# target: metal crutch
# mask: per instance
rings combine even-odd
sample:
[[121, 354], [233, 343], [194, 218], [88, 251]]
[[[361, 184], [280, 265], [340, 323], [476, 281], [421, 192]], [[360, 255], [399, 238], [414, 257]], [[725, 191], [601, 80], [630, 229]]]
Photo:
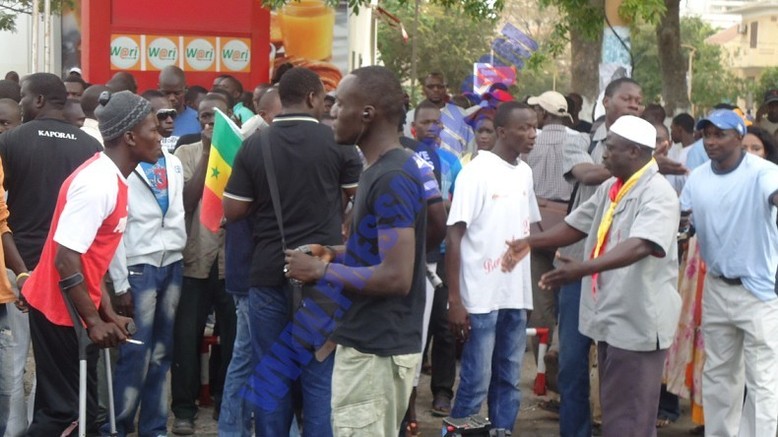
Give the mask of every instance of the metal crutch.
[[[113, 380], [111, 364], [110, 350], [108, 348], [103, 349], [106, 373], [109, 404], [109, 413], [110, 435], [112, 437], [118, 436], [116, 424], [115, 408], [115, 404], [113, 388]], [[126, 327], [128, 334], [133, 335], [136, 331], [136, 327], [133, 321], [130, 321]]]
[[[79, 400], [78, 437], [86, 437], [86, 402], [87, 398], [86, 394], [87, 376], [87, 355], [86, 350], [91, 342], [85, 329], [82, 320], [75, 307], [66, 289], [60, 286], [63, 298], [73, 323], [78, 342], [79, 368]], [[67, 435], [73, 430], [73, 424], [63, 432], [63, 436]]]
[[[73, 302], [66, 289], [61, 287], [63, 298], [74, 326], [78, 341], [79, 361], [79, 400], [78, 437], [86, 437], [86, 403], [87, 397], [86, 393], [87, 379], [87, 355], [86, 350], [91, 341]], [[110, 360], [110, 353], [108, 349], [104, 349], [109, 396], [109, 418], [112, 437], [117, 435], [112, 382], [112, 376]], [[136, 331], [134, 323], [130, 321], [126, 329], [131, 334]], [[66, 436], [73, 430], [73, 424], [63, 432], [62, 436]]]

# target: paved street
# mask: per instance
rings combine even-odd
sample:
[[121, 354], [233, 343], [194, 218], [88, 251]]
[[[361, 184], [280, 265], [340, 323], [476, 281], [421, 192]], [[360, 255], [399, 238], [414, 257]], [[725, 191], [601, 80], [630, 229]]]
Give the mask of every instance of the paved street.
[[[537, 405], [548, 397], [538, 397], [532, 393], [532, 386], [535, 377], [536, 367], [532, 361], [532, 354], [528, 352], [525, 356], [525, 364], [523, 369], [521, 386], [523, 395], [520, 415], [515, 427], [515, 435], [526, 437], [547, 437], [558, 436], [558, 416], [543, 410]], [[422, 436], [428, 437], [441, 435], [441, 419], [432, 416], [428, 411], [431, 406], [432, 398], [429, 388], [430, 377], [426, 375], [421, 375], [417, 405], [417, 410]], [[677, 422], [666, 428], [659, 430], [658, 435], [662, 437], [689, 436], [688, 432], [693, 426], [688, 417], [689, 406], [687, 402], [682, 402], [682, 412], [686, 415]], [[212, 408], [208, 407], [200, 411], [199, 418], [196, 423], [196, 436], [217, 436], [216, 424], [211, 418]], [[487, 413], [484, 408], [483, 413]]]

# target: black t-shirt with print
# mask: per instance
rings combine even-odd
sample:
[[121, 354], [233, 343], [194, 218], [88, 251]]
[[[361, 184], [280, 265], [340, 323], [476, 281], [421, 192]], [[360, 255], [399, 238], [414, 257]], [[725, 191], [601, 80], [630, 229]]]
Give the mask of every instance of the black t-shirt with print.
[[5, 188], [8, 192], [9, 226], [13, 234], [15, 243], [27, 267], [31, 269], [36, 266], [48, 233], [60, 188], [65, 179], [84, 162], [102, 149], [100, 143], [84, 131], [62, 120], [47, 118], [41, 118], [27, 122], [12, 130], [0, 135], [0, 155], [2, 159], [5, 176]]
[[[332, 130], [307, 115], [278, 115], [271, 126], [267, 128], [278, 185], [286, 242], [290, 249], [306, 244], [342, 245], [341, 227], [343, 218], [342, 188], [356, 187], [363, 166], [354, 146], [340, 146], [335, 143]], [[235, 159], [231, 175], [225, 190], [225, 196], [252, 202], [256, 208], [253, 218], [255, 248], [252, 256], [251, 273], [251, 287], [281, 287], [287, 282], [283, 272], [284, 258], [279, 230], [268, 186], [260, 140], [261, 133], [257, 132], [245, 140]]]
[[408, 295], [401, 297], [368, 297], [358, 293], [348, 292], [343, 293], [352, 303], [332, 337], [336, 343], [356, 349], [363, 353], [385, 356], [419, 353], [421, 349], [421, 338], [425, 300], [425, 262], [426, 204], [423, 185], [418, 167], [410, 150], [397, 148], [387, 152], [365, 171], [360, 179], [354, 206], [352, 233], [347, 243], [345, 265], [360, 267], [380, 265], [379, 242], [379, 231], [390, 231], [383, 235], [391, 242], [391, 230], [412, 227], [415, 233], [413, 280]]

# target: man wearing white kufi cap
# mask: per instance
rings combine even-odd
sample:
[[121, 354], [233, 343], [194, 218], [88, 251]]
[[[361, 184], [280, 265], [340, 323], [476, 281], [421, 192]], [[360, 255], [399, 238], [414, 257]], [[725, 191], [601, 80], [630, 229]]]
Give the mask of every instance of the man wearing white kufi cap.
[[676, 233], [680, 217], [679, 203], [673, 188], [659, 172], [653, 156], [656, 130], [650, 123], [635, 116], [627, 115], [619, 118], [611, 126], [605, 142], [604, 164], [614, 177], [603, 183], [592, 197], [567, 216], [564, 221], [547, 231], [510, 243], [512, 250], [504, 263], [514, 262], [526, 253], [527, 248], [562, 247], [586, 238], [584, 262], [563, 257], [558, 258], [558, 268], [542, 276], [540, 285], [548, 288], [580, 279], [582, 283], [579, 331], [598, 343], [601, 400], [603, 415], [602, 431], [604, 436], [656, 436], [655, 421], [665, 354], [673, 339], [682, 303], [677, 292], [677, 256]]

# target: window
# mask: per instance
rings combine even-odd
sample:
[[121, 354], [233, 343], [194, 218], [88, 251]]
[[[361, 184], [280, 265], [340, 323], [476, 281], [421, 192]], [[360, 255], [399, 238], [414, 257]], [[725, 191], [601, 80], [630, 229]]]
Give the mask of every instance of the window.
[[756, 21], [751, 23], [750, 28], [751, 26], [750, 39], [750, 48], [757, 48], [758, 28], [758, 21], [757, 23]]

